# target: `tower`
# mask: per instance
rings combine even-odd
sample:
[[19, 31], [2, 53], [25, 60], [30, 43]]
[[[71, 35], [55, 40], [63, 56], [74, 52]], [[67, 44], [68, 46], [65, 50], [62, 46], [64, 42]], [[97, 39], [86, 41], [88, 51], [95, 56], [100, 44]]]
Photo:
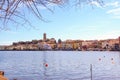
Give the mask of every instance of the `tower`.
[[120, 48], [120, 37], [118, 38], [119, 40], [119, 50]]
[[119, 45], [120, 43], [120, 36], [119, 38]]
[[46, 41], [46, 33], [44, 33], [43, 36], [43, 40]]

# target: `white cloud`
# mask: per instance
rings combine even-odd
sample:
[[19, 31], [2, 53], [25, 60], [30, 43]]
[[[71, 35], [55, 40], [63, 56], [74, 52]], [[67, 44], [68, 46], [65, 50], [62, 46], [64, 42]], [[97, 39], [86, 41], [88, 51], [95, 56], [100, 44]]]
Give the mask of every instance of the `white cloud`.
[[120, 6], [120, 2], [116, 1], [114, 2], [106, 3], [104, 7], [111, 7], [109, 6], [115, 7], [119, 7]]
[[112, 15], [112, 18], [115, 19], [120, 19], [120, 7], [117, 7], [113, 9], [107, 11], [106, 13]]
[[117, 8], [107, 11], [108, 14], [119, 15], [120, 15], [120, 8]]
[[120, 19], [120, 1], [113, 1], [115, 2], [110, 2], [105, 4], [105, 8], [109, 8], [109, 10], [105, 13], [110, 14], [111, 18], [116, 19]]
[[89, 4], [94, 5], [98, 7], [101, 8], [103, 7], [100, 5], [101, 4], [96, 1], [93, 1]]

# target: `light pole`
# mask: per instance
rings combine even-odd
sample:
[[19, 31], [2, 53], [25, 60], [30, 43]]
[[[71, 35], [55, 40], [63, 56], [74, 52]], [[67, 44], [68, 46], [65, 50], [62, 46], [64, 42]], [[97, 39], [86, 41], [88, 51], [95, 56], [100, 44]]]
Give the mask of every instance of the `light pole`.
[[90, 64], [90, 70], [91, 78], [90, 76], [91, 80], [93, 80], [92, 71], [92, 64]]

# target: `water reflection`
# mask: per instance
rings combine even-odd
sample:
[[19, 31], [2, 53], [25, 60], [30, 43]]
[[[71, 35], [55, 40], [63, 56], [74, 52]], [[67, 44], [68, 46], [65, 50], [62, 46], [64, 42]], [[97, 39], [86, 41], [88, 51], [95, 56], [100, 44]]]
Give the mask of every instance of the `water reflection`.
[[92, 64], [93, 76], [93, 80], [120, 80], [120, 76], [119, 78], [120, 72], [120, 53], [118, 52], [96, 52], [88, 51], [90, 52], [74, 51], [34, 51], [18, 51], [14, 52], [10, 51], [3, 51], [5, 52], [0, 52], [0, 66], [0, 70], [4, 70], [6, 74], [4, 75], [6, 76], [11, 80], [12, 80], [15, 78], [17, 78], [19, 80], [90, 80], [90, 64]]

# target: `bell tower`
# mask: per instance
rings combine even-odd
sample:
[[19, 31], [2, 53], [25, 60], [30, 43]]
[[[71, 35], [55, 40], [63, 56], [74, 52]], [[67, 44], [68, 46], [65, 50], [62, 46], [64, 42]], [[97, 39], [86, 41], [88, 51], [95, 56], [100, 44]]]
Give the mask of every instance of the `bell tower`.
[[43, 39], [45, 42], [47, 38], [46, 37], [46, 33], [44, 33], [43, 35]]

